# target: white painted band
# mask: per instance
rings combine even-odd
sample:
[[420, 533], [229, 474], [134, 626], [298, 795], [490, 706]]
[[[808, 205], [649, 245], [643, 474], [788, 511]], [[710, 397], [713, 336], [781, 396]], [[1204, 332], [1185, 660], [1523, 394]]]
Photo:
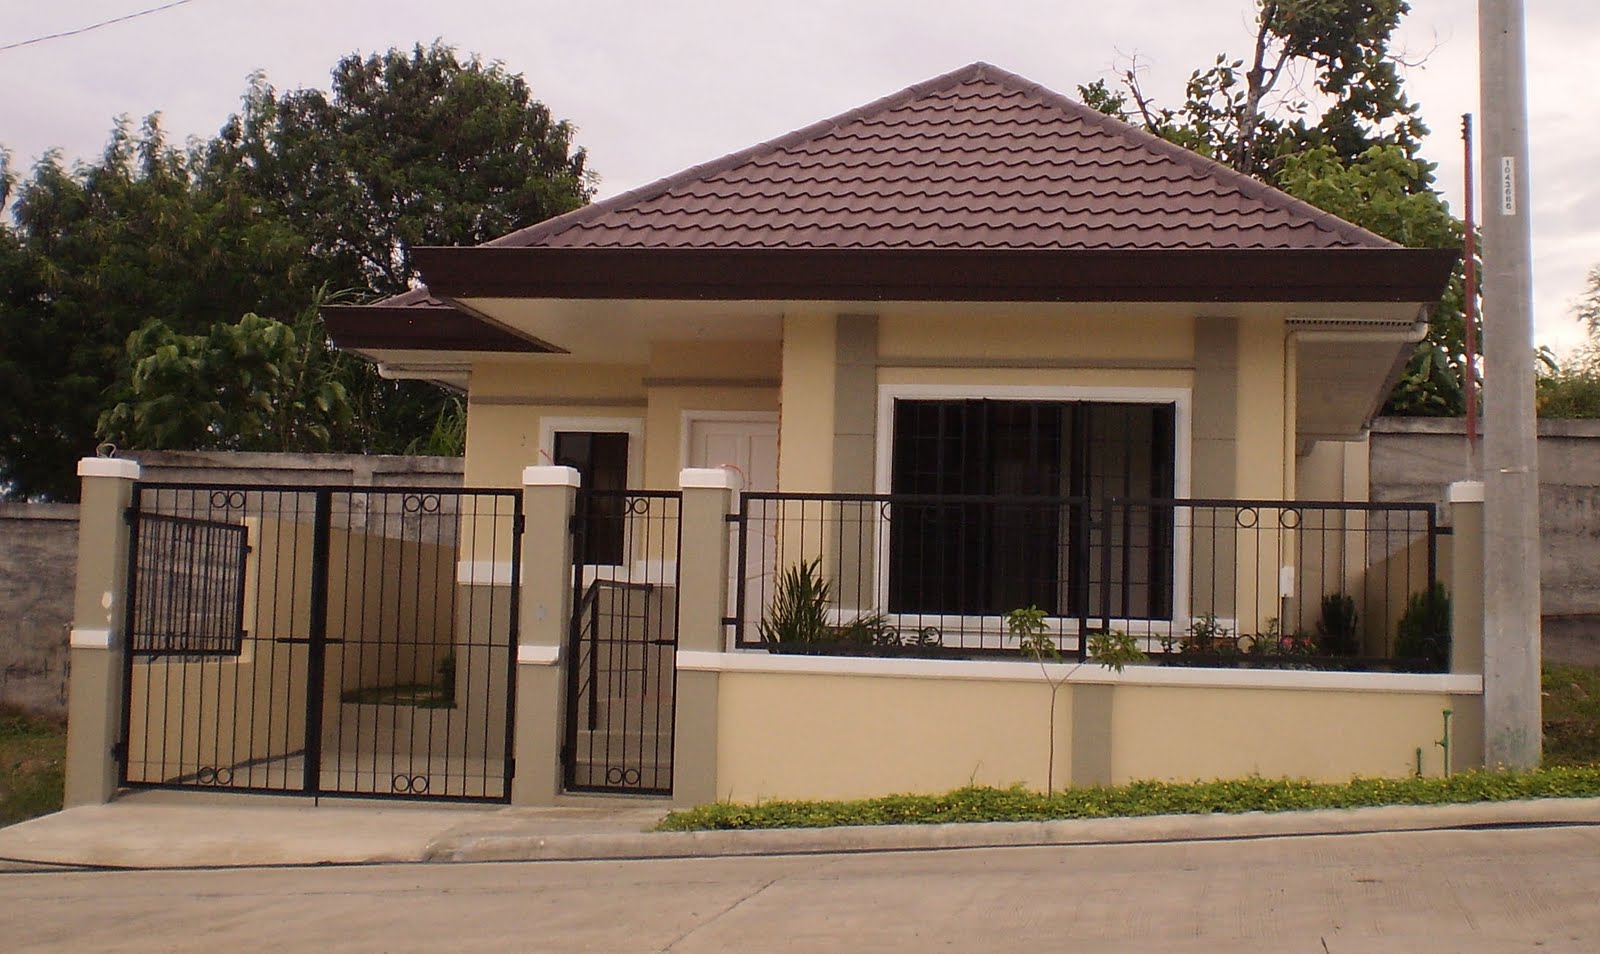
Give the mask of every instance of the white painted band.
[[581, 483], [579, 472], [573, 467], [540, 465], [524, 467], [522, 474], [523, 486], [542, 486], [579, 487]]
[[141, 476], [141, 468], [137, 461], [120, 458], [109, 458], [90, 457], [80, 459], [77, 466], [78, 477], [106, 477], [136, 480]]
[[1451, 503], [1482, 503], [1485, 499], [1485, 486], [1483, 482], [1477, 481], [1461, 481], [1451, 483], [1447, 490], [1447, 501]]
[[1468, 674], [1369, 673], [1186, 668], [1143, 665], [1127, 667], [1120, 674], [1095, 663], [1052, 663], [778, 655], [760, 651], [727, 653], [684, 650], [677, 652], [677, 669], [697, 671], [986, 680], [1206, 688], [1237, 688], [1481, 695], [1483, 676]]
[[459, 585], [496, 586], [510, 585], [513, 565], [508, 561], [476, 560], [462, 560], [457, 562], [457, 572], [456, 581]]
[[110, 649], [112, 645], [112, 632], [108, 629], [74, 628], [70, 630], [69, 643], [70, 648], [95, 649]]
[[731, 468], [685, 468], [680, 471], [679, 485], [681, 489], [701, 489], [740, 490], [743, 483], [737, 471]]
[[519, 644], [517, 651], [517, 664], [522, 665], [536, 665], [551, 666], [559, 663], [562, 648], [558, 645], [535, 645]]

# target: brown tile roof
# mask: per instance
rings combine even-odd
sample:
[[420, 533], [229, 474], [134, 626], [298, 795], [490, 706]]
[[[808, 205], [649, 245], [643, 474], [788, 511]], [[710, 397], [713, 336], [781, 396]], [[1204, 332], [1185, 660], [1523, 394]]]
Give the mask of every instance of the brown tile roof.
[[825, 121], [487, 243], [499, 247], [638, 248], [1254, 249], [1396, 248], [1394, 244], [1230, 169], [988, 64], [976, 63]]

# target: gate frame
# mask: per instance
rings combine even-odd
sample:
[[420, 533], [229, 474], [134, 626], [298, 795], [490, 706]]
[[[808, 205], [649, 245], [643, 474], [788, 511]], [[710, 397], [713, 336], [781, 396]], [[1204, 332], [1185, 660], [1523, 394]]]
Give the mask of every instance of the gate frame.
[[[683, 519], [682, 490], [599, 490], [579, 486], [568, 526], [572, 544], [571, 575], [571, 610], [567, 628], [562, 727], [559, 746], [560, 790], [568, 794], [616, 794], [660, 797], [673, 795], [676, 763], [678, 686], [677, 670], [681, 599], [678, 576], [682, 555]], [[676, 501], [676, 512], [658, 519], [671, 522], [674, 602], [672, 616], [673, 632], [670, 644], [672, 663], [666, 669], [672, 683], [671, 704], [666, 706], [667, 740], [666, 787], [618, 784], [579, 784], [576, 778], [580, 707], [588, 709], [591, 732], [599, 702], [596, 690], [600, 669], [593, 644], [589, 648], [589, 684], [587, 708], [583, 704], [582, 678], [585, 630], [583, 618], [591, 593], [596, 594], [608, 583], [622, 589], [641, 589], [647, 592], [667, 582], [633, 581], [631, 567], [636, 562], [629, 548], [633, 538], [629, 528], [637, 500]], [[586, 563], [585, 533], [588, 503], [599, 496], [622, 499], [624, 579], [585, 581], [585, 568], [611, 565]], [[658, 700], [656, 715], [659, 723], [663, 707]], [[651, 554], [646, 554], [645, 565], [649, 567]], [[662, 646], [666, 642], [645, 640]], [[598, 634], [589, 641], [598, 642]]]
[[[523, 493], [508, 488], [329, 485], [257, 485], [233, 483], [151, 482], [140, 480], [136, 468], [129, 484], [129, 500], [119, 516], [127, 529], [126, 565], [121, 577], [123, 641], [118, 732], [110, 750], [117, 785], [128, 788], [320, 797], [372, 798], [440, 802], [511, 803], [516, 763], [517, 670], [521, 620], [521, 569], [526, 521]], [[509, 594], [505, 640], [505, 732], [499, 795], [470, 795], [400, 792], [360, 792], [323, 789], [321, 781], [323, 710], [325, 706], [327, 633], [333, 496], [338, 493], [352, 497], [421, 495], [504, 498], [511, 502]], [[157, 654], [135, 652], [131, 641], [138, 609], [138, 556], [143, 493], [164, 491], [218, 491], [244, 493], [313, 494], [315, 498], [306, 684], [302, 787], [220, 786], [129, 780], [129, 768], [135, 655], [154, 658]], [[475, 585], [460, 583], [458, 570], [451, 573], [452, 586]], [[460, 566], [462, 552], [457, 548], [455, 564]]]

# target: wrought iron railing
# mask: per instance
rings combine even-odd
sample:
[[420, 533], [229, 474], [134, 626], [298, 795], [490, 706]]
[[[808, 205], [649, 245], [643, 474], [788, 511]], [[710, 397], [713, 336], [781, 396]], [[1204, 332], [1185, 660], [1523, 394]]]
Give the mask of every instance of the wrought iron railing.
[[1418, 668], [1437, 664], [1438, 633], [1424, 651], [1404, 637], [1402, 622], [1436, 590], [1439, 530], [1431, 504], [1115, 498], [1094, 502], [1078, 497], [747, 493], [735, 517], [738, 553], [732, 626], [736, 647], [798, 653], [957, 656], [1016, 653], [1017, 642], [1006, 623], [1012, 609], [1041, 610], [1046, 633], [1065, 655], [1086, 658], [1093, 633], [1120, 633], [1163, 662], [1208, 665], [1386, 666]]

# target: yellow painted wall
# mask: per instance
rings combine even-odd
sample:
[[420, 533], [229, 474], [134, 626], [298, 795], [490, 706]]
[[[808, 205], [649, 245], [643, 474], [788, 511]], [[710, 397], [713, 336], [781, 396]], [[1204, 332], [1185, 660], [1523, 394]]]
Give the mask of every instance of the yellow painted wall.
[[1281, 319], [1254, 317], [1240, 320], [1237, 389], [1237, 494], [1240, 498], [1285, 499], [1293, 496], [1293, 391], [1285, 362], [1287, 333]]
[[[943, 792], [969, 784], [1008, 785], [1019, 782], [1043, 790], [1049, 764], [1049, 688], [1041, 683], [797, 674], [722, 673], [718, 698], [718, 797], [741, 801], [776, 798], [853, 798], [901, 792]], [[1056, 773], [1065, 779], [1070, 757], [1070, 691], [1062, 688], [1056, 703]]]
[[1185, 315], [1153, 315], [1148, 306], [1105, 304], [1086, 315], [1080, 307], [1070, 316], [1058, 310], [973, 304], [969, 313], [933, 315], [891, 309], [879, 314], [879, 353], [884, 359], [943, 358], [1016, 361], [1050, 359], [1185, 361], [1193, 358], [1192, 320]]
[[[970, 784], [1045, 786], [1050, 749], [1048, 686], [1039, 678], [997, 679], [724, 671], [718, 695], [717, 797], [738, 802], [780, 798], [857, 798], [903, 792], [939, 793]], [[1480, 697], [1354, 689], [1302, 689], [1112, 684], [1110, 726], [1072, 725], [1072, 682], [1056, 694], [1055, 786], [1071, 785], [1073, 735], [1086, 739], [1110, 731], [1111, 774], [1115, 785], [1141, 779], [1202, 780], [1250, 776], [1340, 781], [1356, 776], [1400, 778], [1415, 773], [1417, 748], [1423, 748], [1423, 774], [1442, 775], [1442, 710], [1454, 709], [1457, 733], [1469, 731], [1482, 707]], [[1480, 756], [1464, 735], [1457, 769]]]
[[1206, 780], [1254, 775], [1338, 782], [1357, 776], [1402, 778], [1416, 771], [1416, 748], [1422, 748], [1426, 775], [1443, 775], [1442, 751], [1432, 743], [1443, 734], [1442, 710], [1476, 706], [1479, 700], [1440, 694], [1342, 691], [1119, 686], [1114, 693], [1112, 767], [1115, 784], [1139, 779]]
[[783, 331], [779, 448], [779, 490], [786, 492], [825, 492], [832, 491], [835, 381], [837, 368], [835, 315], [819, 313], [785, 315]]

